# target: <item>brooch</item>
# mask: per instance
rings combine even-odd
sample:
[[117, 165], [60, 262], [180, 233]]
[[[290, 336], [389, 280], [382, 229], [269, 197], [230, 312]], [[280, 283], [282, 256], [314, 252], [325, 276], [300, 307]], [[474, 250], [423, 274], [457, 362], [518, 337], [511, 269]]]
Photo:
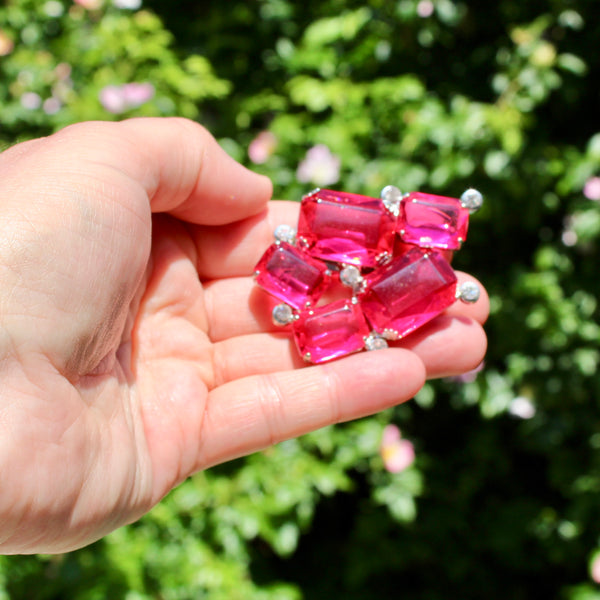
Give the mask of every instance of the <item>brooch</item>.
[[479, 286], [470, 281], [459, 286], [450, 262], [453, 251], [458, 250], [466, 239], [470, 215], [481, 207], [484, 198], [477, 190], [469, 189], [459, 199], [419, 192], [402, 193], [396, 186], [385, 186], [379, 198], [325, 189], [316, 189], [303, 197], [297, 228], [281, 224], [274, 232], [275, 240], [255, 266], [255, 282], [269, 294], [281, 302], [273, 308], [272, 317], [275, 324], [290, 327], [299, 352], [306, 362], [320, 363], [359, 351], [387, 348], [389, 341], [401, 339], [433, 319], [457, 300], [469, 303], [477, 302], [480, 294]]

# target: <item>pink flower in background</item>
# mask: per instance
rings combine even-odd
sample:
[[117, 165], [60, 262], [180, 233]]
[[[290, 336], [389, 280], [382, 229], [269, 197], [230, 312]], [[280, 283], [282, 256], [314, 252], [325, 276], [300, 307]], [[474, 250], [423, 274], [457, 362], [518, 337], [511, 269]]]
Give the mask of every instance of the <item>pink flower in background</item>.
[[51, 96], [44, 101], [42, 106], [45, 113], [50, 115], [55, 114], [61, 110], [62, 104], [58, 98]]
[[7, 56], [13, 51], [14, 47], [14, 43], [12, 39], [4, 32], [0, 29], [0, 56]]
[[274, 152], [277, 144], [277, 139], [274, 134], [268, 131], [262, 131], [250, 142], [248, 149], [248, 155], [251, 161], [256, 164], [264, 164]]
[[71, 78], [71, 73], [72, 69], [70, 64], [64, 62], [58, 64], [54, 69], [53, 74], [55, 78], [55, 82], [52, 86], [52, 92], [49, 104], [50, 110], [52, 110], [57, 106], [57, 102], [63, 105], [67, 103], [71, 94], [73, 87], [73, 82]]
[[100, 104], [108, 111], [114, 114], [119, 114], [131, 108], [137, 108], [149, 100], [154, 96], [155, 90], [153, 85], [149, 83], [136, 83], [134, 82], [118, 86], [114, 85], [105, 86], [100, 92], [99, 96]]
[[120, 86], [109, 85], [104, 87], [100, 92], [99, 97], [100, 102], [105, 109], [110, 112], [116, 114], [124, 112], [127, 108], [124, 96], [122, 91], [122, 87]]
[[312, 183], [318, 186], [325, 186], [335, 183], [339, 180], [341, 163], [340, 158], [332, 153], [326, 145], [318, 144], [308, 150], [304, 159], [299, 165], [297, 171], [296, 176], [299, 182], [304, 183]]
[[518, 396], [513, 398], [508, 408], [508, 412], [513, 416], [524, 420], [533, 418], [536, 413], [536, 407], [530, 399], [524, 396]]
[[458, 383], [470, 383], [474, 382], [477, 378], [478, 373], [484, 369], [485, 363], [481, 362], [478, 366], [471, 370], [456, 376], [452, 376], [447, 379]]
[[432, 15], [434, 11], [434, 3], [430, 0], [421, 0], [417, 6], [417, 15], [423, 18], [426, 18]]
[[598, 201], [600, 200], [600, 177], [596, 176], [588, 179], [584, 185], [583, 189], [583, 193], [588, 199]]
[[595, 583], [600, 584], [600, 552], [596, 552], [593, 556], [590, 562], [589, 569], [591, 578]]
[[122, 89], [123, 95], [128, 108], [134, 108], [140, 106], [154, 97], [155, 89], [153, 85], [149, 83], [139, 83], [133, 82], [122, 85]]
[[411, 466], [415, 458], [415, 453], [413, 444], [408, 440], [402, 439], [400, 430], [396, 425], [390, 424], [384, 428], [380, 447], [380, 451], [386, 470], [392, 473], [398, 473]]
[[25, 108], [29, 110], [35, 110], [41, 107], [42, 103], [42, 100], [38, 93], [32, 92], [26, 92], [20, 97], [21, 105]]
[[62, 63], [57, 64], [54, 70], [54, 74], [59, 81], [63, 81], [70, 80], [71, 72], [72, 72], [72, 68], [70, 64], [65, 62], [60, 62]]
[[564, 245], [570, 247], [576, 245], [578, 241], [578, 236], [574, 229], [574, 220], [572, 216], [567, 216], [564, 220], [564, 228], [561, 237], [561, 239]]
[[75, 3], [81, 6], [86, 9], [91, 10], [95, 10], [101, 8], [103, 4], [103, 0], [74, 0]]

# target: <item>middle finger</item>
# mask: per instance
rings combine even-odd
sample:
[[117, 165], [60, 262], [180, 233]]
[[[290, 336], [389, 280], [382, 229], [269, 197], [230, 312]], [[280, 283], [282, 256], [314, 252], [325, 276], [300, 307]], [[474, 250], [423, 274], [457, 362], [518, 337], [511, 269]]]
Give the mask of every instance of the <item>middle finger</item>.
[[[273, 307], [280, 302], [272, 297], [256, 285], [252, 277], [238, 277], [213, 281], [204, 285], [207, 316], [210, 327], [208, 334], [211, 340], [215, 342], [233, 337], [264, 332], [276, 332], [282, 329], [272, 323], [271, 314]], [[475, 304], [467, 304], [457, 301], [443, 313], [450, 316], [471, 318], [482, 324], [487, 318], [489, 310], [489, 300], [485, 289], [473, 277], [457, 271], [459, 284], [464, 281], [475, 281], [480, 286], [481, 296]]]

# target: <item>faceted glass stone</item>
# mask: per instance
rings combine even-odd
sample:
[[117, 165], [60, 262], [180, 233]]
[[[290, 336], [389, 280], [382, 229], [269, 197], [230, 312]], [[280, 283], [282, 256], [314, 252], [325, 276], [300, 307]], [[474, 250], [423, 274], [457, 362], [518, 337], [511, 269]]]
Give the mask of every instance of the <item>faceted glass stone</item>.
[[400, 202], [400, 212], [397, 227], [397, 231], [404, 242], [426, 247], [450, 249], [458, 249], [466, 239], [469, 215], [469, 210], [461, 205], [459, 199], [416, 192], [411, 192]]
[[327, 305], [302, 312], [293, 324], [293, 330], [296, 344], [301, 355], [308, 361], [314, 363], [320, 363], [364, 349], [365, 339], [369, 334], [370, 330], [359, 306], [351, 301], [347, 300], [338, 300]]
[[308, 304], [316, 303], [327, 287], [330, 280], [326, 265], [308, 256], [297, 248], [285, 242], [271, 244], [255, 268], [257, 284], [272, 295], [293, 307], [299, 309], [304, 307]]
[[355, 194], [326, 190], [318, 190], [302, 198], [297, 237], [299, 246], [309, 251], [312, 256], [326, 261], [366, 267], [377, 267], [379, 257], [385, 253], [391, 253], [394, 239], [395, 217], [386, 209], [383, 200]]
[[372, 328], [380, 334], [391, 339], [401, 338], [429, 321], [455, 302], [457, 281], [454, 271], [439, 253], [434, 251], [427, 252], [418, 248], [414, 248], [407, 253], [396, 258], [389, 264], [366, 277], [366, 291], [359, 298], [362, 309]]

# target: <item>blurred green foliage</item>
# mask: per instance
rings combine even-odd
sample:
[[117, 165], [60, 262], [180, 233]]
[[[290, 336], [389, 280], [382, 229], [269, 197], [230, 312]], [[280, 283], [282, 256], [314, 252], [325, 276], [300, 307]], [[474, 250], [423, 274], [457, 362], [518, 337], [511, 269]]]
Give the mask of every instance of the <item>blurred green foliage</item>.
[[[599, 27], [593, 0], [467, 2], [456, 0], [262, 0], [226, 2], [150, 0], [138, 7], [118, 1], [8, 0], [0, 10], [0, 141], [6, 145], [85, 119], [117, 119], [137, 115], [182, 115], [202, 121], [234, 157], [273, 178], [277, 196], [297, 199], [324, 176], [337, 188], [376, 196], [384, 184], [457, 196], [471, 185], [485, 193], [486, 205], [472, 220], [468, 243], [456, 258], [456, 266], [478, 275], [490, 291], [493, 309], [487, 329], [491, 343], [483, 370], [468, 377], [429, 383], [412, 402], [362, 421], [325, 429], [195, 476], [172, 493], [146, 517], [86, 549], [63, 556], [0, 557], [0, 600], [124, 598], [128, 600], [383, 598], [442, 600], [454, 598], [599, 600], [600, 535], [600, 405], [599, 350], [600, 128], [598, 120]], [[388, 473], [379, 450], [383, 428], [393, 422], [416, 448], [416, 462], [400, 473]], [[299, 178], [298, 168], [310, 148], [322, 144], [330, 150], [332, 161]]]

